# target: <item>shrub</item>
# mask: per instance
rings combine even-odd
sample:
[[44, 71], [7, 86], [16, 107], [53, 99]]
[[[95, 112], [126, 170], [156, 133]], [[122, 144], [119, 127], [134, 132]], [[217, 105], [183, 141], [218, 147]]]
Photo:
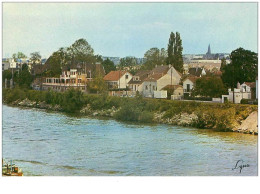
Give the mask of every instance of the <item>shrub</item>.
[[240, 103], [243, 104], [249, 104], [249, 100], [247, 99], [241, 99]]

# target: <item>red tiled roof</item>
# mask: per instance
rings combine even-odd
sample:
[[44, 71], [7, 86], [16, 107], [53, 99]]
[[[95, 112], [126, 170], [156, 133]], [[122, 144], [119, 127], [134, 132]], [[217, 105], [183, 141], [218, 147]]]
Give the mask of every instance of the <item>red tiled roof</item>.
[[245, 84], [251, 88], [255, 88], [256, 87], [256, 83], [254, 82], [244, 82]]
[[117, 81], [127, 72], [125, 71], [112, 71], [108, 73], [103, 79], [106, 81]]

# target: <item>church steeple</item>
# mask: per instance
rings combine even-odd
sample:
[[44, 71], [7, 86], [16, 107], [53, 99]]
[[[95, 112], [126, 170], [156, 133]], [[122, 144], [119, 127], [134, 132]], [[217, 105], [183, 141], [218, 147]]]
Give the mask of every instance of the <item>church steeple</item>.
[[211, 50], [210, 45], [209, 43], [208, 50], [207, 54], [211, 54]]

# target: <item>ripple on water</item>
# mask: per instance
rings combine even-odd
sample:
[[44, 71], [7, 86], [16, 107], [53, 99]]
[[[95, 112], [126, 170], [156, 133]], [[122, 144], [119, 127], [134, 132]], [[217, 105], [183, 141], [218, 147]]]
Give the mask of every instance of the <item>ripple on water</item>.
[[257, 175], [257, 136], [234, 133], [226, 133], [216, 132], [212, 130], [199, 130], [192, 128], [178, 127], [163, 125], [137, 125], [121, 123], [111, 120], [99, 120], [91, 118], [72, 118], [62, 114], [45, 112], [40, 110], [20, 109], [12, 107], [3, 106], [3, 158], [11, 158], [25, 171], [25, 175], [106, 175], [104, 176], [140, 175], [240, 175], [231, 170], [233, 164], [236, 160], [241, 158], [247, 161], [252, 167], [243, 171], [244, 175]]

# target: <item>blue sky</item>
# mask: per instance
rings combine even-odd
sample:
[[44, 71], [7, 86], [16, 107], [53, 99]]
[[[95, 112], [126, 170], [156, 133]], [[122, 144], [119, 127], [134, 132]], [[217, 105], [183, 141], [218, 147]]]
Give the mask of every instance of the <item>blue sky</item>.
[[183, 54], [193, 54], [206, 53], [208, 44], [211, 44], [211, 50], [213, 53], [220, 52], [230, 52], [240, 47], [257, 52], [257, 3], [3, 3], [3, 57], [10, 56], [14, 53], [19, 51], [24, 52], [28, 57], [31, 52], [38, 51], [46, 58], [61, 47], [66, 47], [72, 44], [76, 39], [85, 38], [93, 48], [96, 54], [107, 56], [116, 56], [120, 57], [131, 56], [142, 57], [147, 50], [153, 47], [163, 48], [167, 48], [168, 41], [170, 32], [180, 32], [183, 43]]

